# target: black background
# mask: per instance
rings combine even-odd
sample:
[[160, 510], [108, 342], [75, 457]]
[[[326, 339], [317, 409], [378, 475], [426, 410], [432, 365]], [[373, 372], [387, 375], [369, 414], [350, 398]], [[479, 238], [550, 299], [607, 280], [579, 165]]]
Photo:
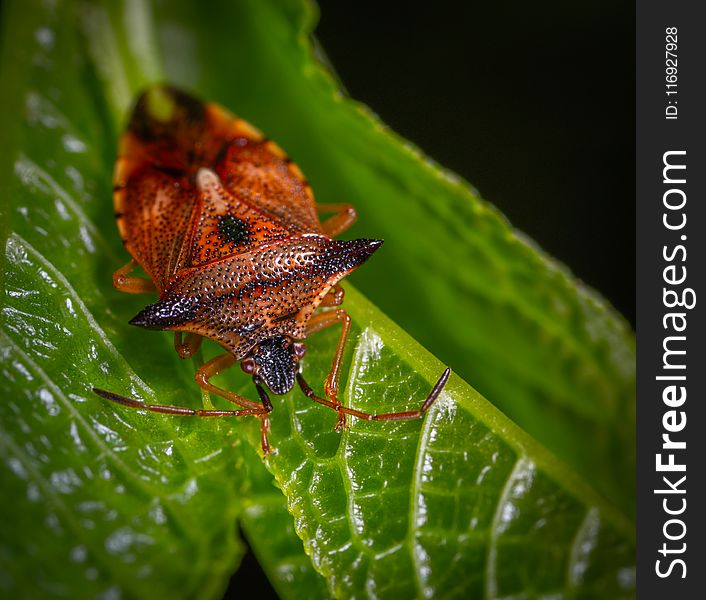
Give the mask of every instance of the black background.
[[609, 0], [577, 3], [553, 0], [537, 2], [469, 2], [433, 1], [423, 10], [401, 3], [327, 1], [321, 2], [321, 20], [316, 34], [351, 96], [369, 105], [393, 129], [419, 146], [427, 155], [464, 177], [519, 228], [574, 271], [577, 276], [603, 293], [634, 324], [635, 227], [634, 222], [635, 59], [634, 4]]
[[[393, 129], [419, 146], [426, 154], [468, 180], [516, 226], [569, 267], [581, 279], [602, 293], [635, 325], [635, 4], [603, 0], [580, 4], [561, 0], [485, 2], [436, 1], [419, 7], [410, 3], [361, 0], [355, 2], [321, 1], [321, 19], [315, 34], [351, 96], [369, 105]], [[251, 555], [231, 582], [227, 598], [241, 597], [246, 590], [256, 590], [260, 599], [276, 597]]]

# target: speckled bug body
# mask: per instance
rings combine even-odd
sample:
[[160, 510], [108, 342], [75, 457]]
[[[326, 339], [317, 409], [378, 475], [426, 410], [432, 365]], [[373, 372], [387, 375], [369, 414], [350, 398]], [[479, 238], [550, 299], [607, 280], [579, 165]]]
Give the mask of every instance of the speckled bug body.
[[[396, 420], [417, 418], [433, 403], [448, 378], [448, 368], [419, 410], [373, 415], [343, 406], [338, 398], [338, 378], [343, 353], [350, 328], [350, 316], [339, 306], [345, 297], [338, 281], [362, 264], [383, 242], [364, 239], [345, 241], [331, 239], [355, 222], [356, 212], [348, 204], [316, 205], [312, 191], [299, 169], [280, 148], [253, 127], [214, 104], [202, 102], [173, 87], [161, 86], [149, 89], [138, 100], [121, 141], [114, 177], [114, 200], [118, 229], [132, 260], [113, 274], [114, 287], [129, 293], [157, 292], [160, 298], [129, 321], [140, 327], [175, 331], [175, 348], [183, 359], [193, 355], [204, 336], [217, 342], [227, 351], [206, 363], [195, 374], [199, 386], [238, 405], [238, 410], [202, 410], [160, 405], [149, 405], [96, 388], [97, 394], [121, 404], [167, 414], [205, 416], [255, 416], [261, 419], [263, 453], [270, 452], [267, 436], [272, 405], [264, 387], [277, 395], [290, 391], [297, 382], [308, 397], [339, 412], [338, 427], [344, 427], [346, 414], [369, 420]], [[315, 395], [299, 372], [299, 362], [305, 351], [303, 340], [313, 333], [339, 322], [343, 329], [325, 385], [326, 399]], [[253, 377], [260, 403], [210, 384], [210, 378], [238, 362]], [[151, 279], [129, 275], [139, 265]], [[319, 212], [334, 213], [327, 221], [319, 221]], [[334, 309], [317, 312], [321, 306]]]

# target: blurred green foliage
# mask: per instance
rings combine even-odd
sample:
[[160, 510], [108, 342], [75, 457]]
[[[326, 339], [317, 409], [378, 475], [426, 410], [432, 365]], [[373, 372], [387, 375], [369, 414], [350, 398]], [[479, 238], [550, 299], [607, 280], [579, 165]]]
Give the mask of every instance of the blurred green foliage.
[[[634, 591], [634, 339], [622, 319], [598, 296], [528, 242], [462, 182], [432, 164], [341, 93], [312, 50], [309, 37], [316, 9], [305, 0], [216, 2], [206, 10], [192, 2], [6, 3], [2, 21], [0, 191], [5, 251], [1, 342], [4, 402], [0, 406], [0, 480], [4, 518], [0, 524], [0, 588], [7, 596], [80, 598], [113, 593], [133, 597], [219, 597], [243, 550], [234, 530], [238, 521], [280, 596], [497, 596], [633, 597]], [[94, 385], [155, 402], [198, 405], [192, 364], [175, 358], [169, 336], [130, 328], [126, 323], [147, 301], [113, 291], [109, 274], [126, 260], [112, 221], [111, 176], [117, 137], [133, 97], [145, 84], [168, 79], [230, 108], [275, 138], [302, 167], [321, 201], [354, 203], [361, 217], [351, 235], [385, 238], [386, 246], [353, 278], [366, 297], [348, 286], [346, 304], [355, 325], [344, 368], [346, 401], [376, 412], [412, 408], [420, 402], [444, 366], [369, 302], [367, 296], [514, 420], [515, 424], [455, 375], [423, 423], [355, 423], [349, 432], [334, 433], [335, 414], [295, 393], [275, 399], [271, 440], [279, 452], [264, 465], [258, 455], [257, 422], [203, 422], [145, 414], [109, 405], [89, 392]], [[329, 330], [311, 339], [303, 373], [320, 390], [337, 336]], [[221, 383], [250, 396], [254, 392], [241, 373], [223, 375]]]

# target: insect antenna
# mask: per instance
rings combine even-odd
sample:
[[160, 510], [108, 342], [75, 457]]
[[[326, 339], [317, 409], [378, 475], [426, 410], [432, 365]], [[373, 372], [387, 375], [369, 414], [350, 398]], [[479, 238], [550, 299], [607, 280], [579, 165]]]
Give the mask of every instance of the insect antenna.
[[92, 388], [92, 391], [96, 394], [108, 400], [131, 408], [142, 409], [146, 408], [146, 406], [143, 402], [133, 399], [108, 391], [98, 388]]
[[[248, 408], [239, 410], [213, 410], [197, 409], [168, 405], [163, 405], [149, 404], [98, 388], [92, 388], [93, 392], [102, 397], [115, 403], [135, 409], [139, 409], [162, 414], [186, 416], [211, 417], [238, 416], [243, 416], [250, 415], [260, 417], [268, 408]], [[271, 411], [271, 403], [269, 407]]]
[[261, 416], [261, 445], [265, 456], [269, 455], [273, 450], [269, 444], [268, 439], [268, 435], [270, 432], [270, 423], [268, 414], [273, 410], [273, 406], [267, 393], [262, 384], [262, 380], [257, 375], [253, 376], [253, 381], [255, 385], [262, 404], [267, 412]]

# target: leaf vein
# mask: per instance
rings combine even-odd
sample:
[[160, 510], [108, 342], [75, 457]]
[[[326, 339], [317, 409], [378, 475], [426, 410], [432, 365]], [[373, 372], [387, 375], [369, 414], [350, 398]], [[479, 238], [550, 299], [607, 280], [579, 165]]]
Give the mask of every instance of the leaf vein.
[[502, 517], [502, 512], [504, 507], [507, 502], [516, 478], [516, 474], [532, 462], [523, 456], [517, 458], [504, 483], [490, 527], [486, 560], [485, 575], [484, 598], [491, 599], [497, 597], [496, 565], [497, 555], [498, 532], [499, 522]]

